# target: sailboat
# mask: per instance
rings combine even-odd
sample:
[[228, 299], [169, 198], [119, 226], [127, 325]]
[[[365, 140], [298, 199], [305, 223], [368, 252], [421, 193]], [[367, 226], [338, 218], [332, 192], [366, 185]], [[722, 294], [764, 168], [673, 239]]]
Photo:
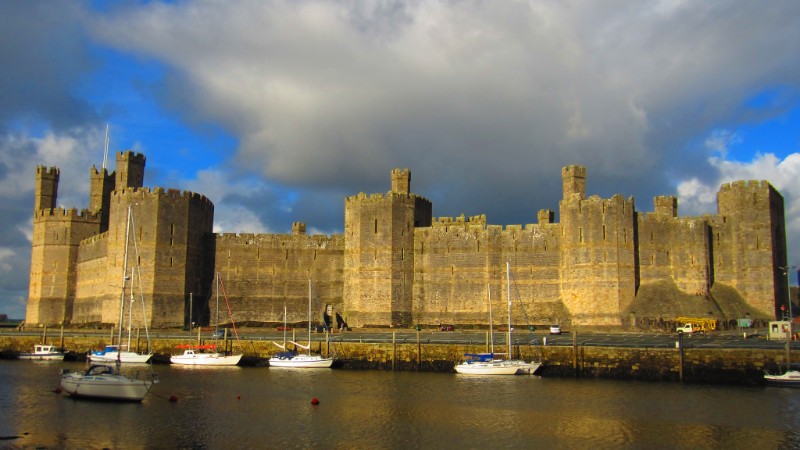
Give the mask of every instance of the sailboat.
[[154, 384], [158, 383], [157, 374], [151, 373], [150, 379], [139, 379], [121, 374], [118, 369], [119, 365], [103, 364], [93, 364], [84, 372], [62, 372], [62, 378], [58, 389], [74, 397], [79, 398], [127, 401], [136, 401], [141, 402]]
[[[151, 372], [149, 378], [141, 379], [125, 375], [120, 372], [123, 355], [135, 352], [124, 352], [116, 351], [114, 364], [106, 363], [93, 364], [84, 372], [75, 372], [63, 371], [59, 386], [60, 390], [74, 397], [82, 398], [127, 401], [142, 401], [152, 386], [158, 382], [157, 374]], [[123, 274], [123, 280], [127, 275], [127, 251], [131, 220], [131, 207], [128, 206], [128, 222], [126, 226], [126, 237], [125, 258]], [[118, 340], [121, 341], [123, 311], [124, 305], [124, 280], [123, 283], [123, 293], [121, 297], [120, 312], [120, 325], [118, 333]], [[147, 355], [148, 360], [151, 355]]]
[[118, 340], [121, 344], [124, 313], [125, 307], [126, 285], [127, 280], [131, 279], [131, 286], [129, 310], [128, 333], [128, 341], [127, 346], [115, 345], [114, 344], [105, 346], [103, 350], [97, 350], [88, 355], [89, 362], [104, 363], [147, 363], [152, 356], [152, 353], [139, 353], [125, 349], [130, 349], [131, 340], [132, 322], [133, 317], [132, 312], [134, 297], [133, 285], [134, 271], [132, 267], [129, 277], [127, 273], [128, 267], [128, 248], [130, 229], [132, 221], [132, 214], [131, 207], [129, 204], [127, 214], [126, 235], [123, 268], [122, 290], [120, 300], [119, 336]]
[[284, 337], [283, 344], [273, 343], [283, 350], [269, 359], [269, 367], [276, 367], [305, 368], [330, 368], [334, 361], [334, 357], [323, 357], [318, 354], [312, 355], [310, 351], [311, 341], [311, 302], [312, 298], [311, 289], [311, 282], [309, 279], [308, 286], [308, 345], [303, 345], [292, 341], [288, 341], [296, 346], [306, 350], [305, 354], [294, 351], [288, 351], [286, 348], [286, 315], [286, 307], [284, 307]]
[[[488, 291], [489, 303], [490, 341], [490, 353], [465, 354], [465, 360], [461, 363], [455, 366], [456, 372], [460, 374], [479, 375], [504, 375], [531, 374], [537, 371], [542, 363], [536, 362], [525, 362], [524, 360], [502, 359], [496, 357], [503, 355], [494, 353], [492, 325], [491, 296], [491, 288], [487, 286]], [[507, 354], [510, 358], [512, 354], [511, 327], [511, 306], [510, 283], [510, 264], [507, 262], [508, 300], [508, 334], [507, 338], [508, 348]]]
[[793, 367], [791, 363], [791, 337], [792, 325], [791, 314], [790, 316], [790, 320], [786, 327], [786, 353], [787, 361], [785, 365], [786, 369], [783, 373], [777, 374], [772, 374], [765, 371], [764, 380], [766, 384], [771, 386], [794, 387], [800, 387], [800, 371]]
[[[185, 348], [183, 354], [179, 355], [174, 355], [170, 357], [170, 363], [178, 365], [203, 366], [234, 366], [238, 364], [243, 356], [243, 354], [231, 355], [227, 355], [223, 353], [215, 352], [206, 353], [202, 350], [211, 349], [215, 349], [217, 345], [208, 345], [204, 346], [179, 346], [179, 348]], [[219, 303], [220, 275], [218, 271], [216, 274], [216, 327], [218, 330], [219, 324]]]

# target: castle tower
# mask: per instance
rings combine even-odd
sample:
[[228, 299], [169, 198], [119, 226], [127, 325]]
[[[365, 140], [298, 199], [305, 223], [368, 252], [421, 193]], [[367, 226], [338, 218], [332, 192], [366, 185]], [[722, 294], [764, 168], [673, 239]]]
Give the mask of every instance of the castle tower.
[[[108, 232], [106, 238], [105, 279], [120, 287], [127, 254], [128, 272], [136, 268], [134, 277], [129, 283], [126, 295], [130, 295], [130, 288], [134, 285], [136, 300], [143, 299], [132, 311], [134, 327], [150, 326], [157, 327], [181, 327], [189, 323], [189, 292], [196, 310], [192, 311], [196, 318], [203, 307], [200, 303], [209, 298], [213, 269], [213, 252], [208, 247], [208, 235], [212, 232], [213, 216], [213, 204], [204, 196], [185, 191], [143, 188], [114, 191], [111, 196], [111, 208]], [[76, 309], [88, 310], [99, 301], [103, 303], [98, 317], [87, 317], [82, 320], [115, 325], [119, 319], [119, 302], [121, 291], [98, 299], [90, 285], [77, 293]], [[82, 278], [91, 279], [96, 266], [89, 264], [77, 268]], [[128, 207], [131, 211], [130, 233], [126, 253], [126, 232], [128, 228]]]
[[722, 185], [717, 195], [719, 218], [712, 225], [712, 243], [714, 250], [714, 271], [715, 281], [730, 285], [740, 291], [749, 305], [771, 317], [780, 315], [779, 307], [788, 303], [788, 283], [784, 209], [783, 197], [767, 181], [738, 181]]
[[668, 217], [677, 217], [678, 211], [677, 198], [673, 196], [658, 196], [654, 198], [654, 202], [655, 214], [656, 214]]
[[58, 186], [60, 175], [60, 171], [57, 167], [52, 167], [48, 169], [43, 166], [37, 166], [36, 171], [35, 200], [34, 211], [38, 211], [44, 209], [52, 209], [56, 207]]
[[595, 195], [585, 200], [585, 168], [578, 166], [568, 166], [561, 170], [564, 183], [564, 197], [560, 203], [560, 215], [562, 231], [562, 239], [560, 249], [561, 297], [572, 317], [573, 324], [589, 324], [620, 325], [620, 312], [633, 302], [636, 292], [635, 229], [636, 216], [632, 199], [616, 195], [609, 199], [602, 199]]
[[404, 169], [394, 168], [391, 172], [392, 181], [391, 192], [403, 194], [410, 194], [410, 189], [411, 174], [408, 168]]
[[81, 240], [98, 233], [100, 228], [100, 217], [87, 210], [79, 212], [75, 209], [55, 208], [60, 170], [54, 167], [48, 170], [43, 167], [36, 167], [36, 178], [35, 211], [34, 211], [29, 295], [26, 311], [26, 322], [32, 324], [49, 324], [53, 325], [69, 323], [72, 319], [77, 280], [76, 271], [78, 251]]
[[306, 234], [306, 224], [303, 222], [293, 222], [292, 225], [292, 235], [302, 235]]
[[412, 324], [412, 307], [414, 264], [414, 228], [418, 226], [431, 226], [432, 208], [430, 201], [408, 192], [410, 185], [410, 171], [395, 169], [392, 173], [392, 191], [385, 195], [377, 194], [367, 196], [364, 192], [345, 200], [345, 238], [343, 304], [348, 323], [353, 326], [381, 326], [404, 327]]
[[101, 232], [106, 231], [108, 228], [110, 205], [110, 196], [115, 187], [115, 173], [109, 174], [105, 168], [100, 171], [93, 165], [90, 171], [90, 180], [89, 211], [95, 214], [100, 214], [101, 218]]
[[582, 166], [571, 165], [562, 168], [562, 175], [563, 197], [565, 199], [570, 197], [570, 196], [578, 194], [580, 198], [584, 198], [586, 191], [586, 168]]
[[131, 151], [118, 152], [116, 156], [116, 171], [115, 190], [120, 191], [126, 188], [139, 188], [143, 186], [146, 157], [140, 153], [135, 154]]

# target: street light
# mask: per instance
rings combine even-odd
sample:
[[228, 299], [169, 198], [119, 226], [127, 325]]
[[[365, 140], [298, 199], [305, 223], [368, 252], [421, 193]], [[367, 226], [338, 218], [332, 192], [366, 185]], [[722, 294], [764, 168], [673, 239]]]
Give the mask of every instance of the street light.
[[[789, 269], [797, 269], [797, 266], [784, 267], [780, 266], [778, 268], [780, 269], [782, 274], [786, 277], [787, 281], [787, 290], [788, 310], [789, 320], [791, 324], [793, 317], [792, 309], [791, 288], [789, 278], [788, 273], [789, 275]], [[782, 309], [783, 312], [783, 306]]]

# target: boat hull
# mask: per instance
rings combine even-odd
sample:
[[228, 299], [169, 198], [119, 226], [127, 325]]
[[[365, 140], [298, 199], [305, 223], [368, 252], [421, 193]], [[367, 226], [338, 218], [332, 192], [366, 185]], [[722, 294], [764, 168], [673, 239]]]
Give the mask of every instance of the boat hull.
[[334, 362], [333, 358], [324, 358], [318, 355], [296, 355], [298, 356], [284, 358], [276, 357], [270, 358], [269, 363], [269, 367], [307, 368], [330, 368]]
[[170, 363], [178, 365], [207, 366], [233, 366], [238, 364], [243, 355], [224, 355], [216, 353], [198, 353], [191, 355], [175, 355], [170, 358]]
[[60, 387], [62, 391], [75, 398], [139, 402], [143, 400], [154, 382], [130, 378], [118, 374], [96, 375], [86, 375], [79, 373], [70, 373], [62, 376]]
[[494, 361], [463, 362], [455, 366], [456, 373], [470, 375], [504, 375], [533, 374], [538, 370], [541, 364], [537, 362], [528, 363], [523, 361], [511, 360], [498, 360]]
[[800, 371], [791, 370], [779, 375], [765, 374], [764, 379], [767, 384], [773, 386], [796, 387], [800, 387]]
[[103, 354], [98, 354], [94, 353], [89, 355], [88, 357], [91, 362], [98, 363], [115, 363], [119, 360], [122, 363], [147, 363], [153, 355], [151, 354], [140, 354], [133, 352], [126, 352], [124, 351], [120, 353], [116, 352], [106, 352]]
[[18, 357], [19, 359], [28, 360], [53, 361], [63, 361], [65, 356], [63, 353], [57, 354], [41, 354], [21, 353]]

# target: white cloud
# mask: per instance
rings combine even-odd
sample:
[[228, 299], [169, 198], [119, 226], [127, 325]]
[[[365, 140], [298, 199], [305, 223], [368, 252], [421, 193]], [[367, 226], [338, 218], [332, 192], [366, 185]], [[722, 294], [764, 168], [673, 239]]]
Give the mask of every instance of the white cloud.
[[800, 265], [798, 255], [800, 244], [792, 237], [800, 235], [800, 153], [794, 153], [781, 160], [772, 153], [758, 154], [749, 162], [728, 161], [717, 157], [710, 158], [709, 162], [715, 170], [715, 177], [709, 182], [704, 183], [695, 178], [679, 183], [678, 188], [681, 215], [694, 215], [716, 212], [716, 194], [722, 184], [739, 180], [768, 180], [784, 197], [784, 210], [786, 223], [789, 264]]

